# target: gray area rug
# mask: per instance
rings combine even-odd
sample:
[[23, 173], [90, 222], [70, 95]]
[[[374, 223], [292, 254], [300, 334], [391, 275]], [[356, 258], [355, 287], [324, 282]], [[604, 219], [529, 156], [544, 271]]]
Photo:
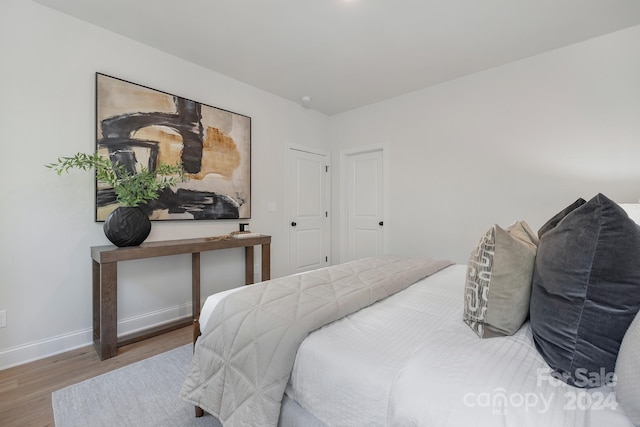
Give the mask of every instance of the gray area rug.
[[192, 354], [192, 345], [188, 344], [170, 351], [62, 389], [52, 393], [52, 402], [56, 427], [70, 427], [107, 426], [111, 427], [134, 426], [174, 427], [179, 426], [220, 426], [215, 418], [207, 414], [201, 418], [195, 418], [193, 405], [184, 402], [178, 396], [183, 381], [187, 374]]

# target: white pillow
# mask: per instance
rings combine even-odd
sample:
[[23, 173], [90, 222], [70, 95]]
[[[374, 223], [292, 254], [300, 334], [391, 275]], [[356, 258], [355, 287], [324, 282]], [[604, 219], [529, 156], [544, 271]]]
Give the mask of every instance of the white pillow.
[[620, 207], [623, 208], [630, 218], [633, 220], [638, 224], [640, 224], [640, 203], [638, 204], [619, 204]]
[[640, 425], [640, 367], [639, 363], [640, 359], [640, 314], [638, 314], [629, 327], [622, 341], [618, 355], [615, 369], [617, 380], [615, 388], [616, 394], [623, 410], [627, 415], [636, 425]]

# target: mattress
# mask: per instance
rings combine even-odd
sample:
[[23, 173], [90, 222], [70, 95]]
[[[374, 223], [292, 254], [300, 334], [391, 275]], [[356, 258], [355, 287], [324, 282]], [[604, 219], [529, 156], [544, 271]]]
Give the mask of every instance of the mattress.
[[[515, 426], [633, 426], [617, 403], [613, 390], [607, 387], [585, 390], [571, 387], [552, 378], [548, 366], [535, 349], [528, 323], [511, 337], [481, 339], [462, 321], [463, 295], [466, 266], [456, 265], [447, 268], [386, 299], [326, 326], [310, 334], [300, 346], [285, 394], [302, 409], [328, 426]], [[202, 311], [202, 329], [208, 315], [217, 302], [234, 289], [208, 298]]]

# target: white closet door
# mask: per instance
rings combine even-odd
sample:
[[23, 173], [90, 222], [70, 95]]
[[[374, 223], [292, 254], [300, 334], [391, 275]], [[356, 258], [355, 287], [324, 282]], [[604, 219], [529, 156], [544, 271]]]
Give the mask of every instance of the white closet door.
[[290, 273], [292, 274], [324, 267], [329, 264], [328, 189], [328, 156], [321, 154], [303, 151], [296, 149], [289, 149], [289, 185], [290, 221], [289, 225]]
[[384, 224], [383, 211], [384, 207], [383, 192], [383, 150], [376, 150], [362, 153], [351, 154], [346, 156], [346, 193], [347, 215], [347, 261], [384, 254], [384, 234], [383, 230]]

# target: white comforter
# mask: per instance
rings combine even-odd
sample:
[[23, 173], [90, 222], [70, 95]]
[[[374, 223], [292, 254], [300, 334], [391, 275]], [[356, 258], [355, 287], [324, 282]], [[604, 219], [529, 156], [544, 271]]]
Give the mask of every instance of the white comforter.
[[573, 426], [633, 426], [618, 406], [612, 389], [603, 388], [587, 391], [567, 386], [551, 378], [549, 368], [534, 347], [528, 324], [512, 337], [480, 339], [462, 322], [463, 290], [466, 267], [459, 265], [449, 267], [374, 305], [326, 326], [312, 334], [300, 345], [286, 394], [329, 426], [514, 426], [568, 427]]
[[300, 275], [280, 278], [247, 287], [222, 299], [213, 310], [202, 335], [197, 342], [189, 373], [183, 384], [180, 395], [184, 400], [199, 406], [216, 417], [226, 426], [275, 426], [278, 420], [281, 402], [299, 345], [309, 333], [327, 324], [357, 311], [406, 288], [417, 281], [451, 264], [447, 261], [387, 256], [380, 256], [338, 265]]

